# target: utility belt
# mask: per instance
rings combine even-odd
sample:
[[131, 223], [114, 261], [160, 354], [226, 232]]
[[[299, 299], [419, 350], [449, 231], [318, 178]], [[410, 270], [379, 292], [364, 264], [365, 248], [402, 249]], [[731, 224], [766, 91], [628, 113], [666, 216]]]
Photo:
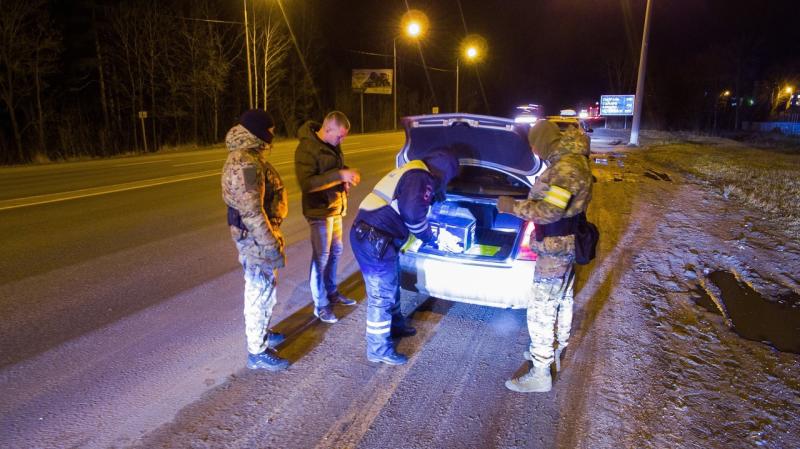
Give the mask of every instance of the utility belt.
[[[227, 222], [229, 226], [234, 226], [238, 228], [242, 231], [247, 231], [247, 228], [243, 222], [241, 216], [240, 212], [236, 209], [232, 207], [228, 206], [227, 211]], [[283, 219], [277, 218], [269, 218], [269, 221], [272, 227], [280, 227]]]
[[587, 221], [585, 211], [571, 217], [561, 219], [553, 223], [547, 224], [535, 224], [535, 237], [536, 241], [541, 242], [546, 237], [566, 236], [576, 234], [579, 225]]
[[394, 240], [400, 240], [394, 238], [391, 234], [376, 228], [360, 220], [353, 225], [355, 237], [360, 241], [365, 240], [373, 247], [380, 258], [382, 258], [386, 251], [389, 245], [393, 245], [398, 248]]

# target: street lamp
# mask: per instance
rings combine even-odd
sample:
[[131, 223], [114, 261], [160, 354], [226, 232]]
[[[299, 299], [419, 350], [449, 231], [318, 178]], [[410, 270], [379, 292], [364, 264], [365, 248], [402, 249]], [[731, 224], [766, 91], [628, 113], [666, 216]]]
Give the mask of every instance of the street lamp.
[[461, 42], [459, 55], [456, 59], [456, 80], [455, 103], [455, 112], [459, 112], [459, 104], [460, 72], [460, 65], [461, 55], [463, 55], [464, 59], [469, 62], [476, 62], [480, 60], [486, 52], [487, 45], [485, 39], [478, 35], [469, 35]]
[[[416, 10], [409, 10], [402, 17], [401, 22], [402, 34], [414, 39], [418, 39], [423, 36], [428, 26], [428, 20], [426, 15], [420, 11]], [[397, 90], [398, 86], [397, 65], [397, 52], [396, 43], [399, 36], [393, 37], [393, 80], [392, 85], [393, 107], [393, 129], [397, 130]]]

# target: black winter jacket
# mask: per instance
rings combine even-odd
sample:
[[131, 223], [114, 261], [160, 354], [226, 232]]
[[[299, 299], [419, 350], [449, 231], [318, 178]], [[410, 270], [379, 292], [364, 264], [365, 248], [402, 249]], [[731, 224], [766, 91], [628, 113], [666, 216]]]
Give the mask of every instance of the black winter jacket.
[[347, 204], [346, 192], [342, 183], [321, 191], [311, 192], [315, 188], [339, 179], [339, 170], [345, 168], [341, 147], [333, 147], [322, 141], [317, 137], [316, 133], [322, 126], [318, 123], [308, 120], [298, 131], [299, 142], [295, 152], [295, 169], [296, 177], [302, 193], [302, 203], [303, 215], [307, 218], [324, 218], [332, 216], [345, 215]]

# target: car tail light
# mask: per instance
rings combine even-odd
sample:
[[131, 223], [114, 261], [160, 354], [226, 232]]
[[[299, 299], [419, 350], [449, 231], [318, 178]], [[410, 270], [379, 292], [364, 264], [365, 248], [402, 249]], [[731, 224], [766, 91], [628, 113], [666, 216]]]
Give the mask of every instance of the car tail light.
[[525, 225], [521, 241], [517, 255], [517, 260], [524, 260], [535, 261], [537, 258], [537, 254], [532, 250], [530, 245], [533, 234], [535, 227], [534, 223], [531, 221], [525, 223]]

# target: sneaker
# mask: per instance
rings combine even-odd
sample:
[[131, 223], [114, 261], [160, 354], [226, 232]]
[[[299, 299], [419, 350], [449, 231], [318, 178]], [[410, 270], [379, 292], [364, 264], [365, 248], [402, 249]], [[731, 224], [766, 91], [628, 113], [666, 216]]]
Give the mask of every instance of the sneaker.
[[384, 355], [379, 355], [367, 354], [367, 359], [371, 362], [380, 363], [384, 363], [390, 365], [402, 365], [408, 362], [408, 357], [395, 351], [392, 351]]
[[262, 369], [270, 371], [281, 371], [287, 369], [289, 366], [289, 361], [280, 357], [271, 349], [267, 349], [265, 352], [258, 354], [248, 354], [247, 368], [255, 370]]
[[339, 293], [328, 297], [330, 304], [340, 304], [346, 306], [353, 306], [357, 304], [355, 300], [348, 298]]
[[417, 331], [414, 327], [409, 326], [405, 326], [401, 328], [397, 327], [396, 329], [395, 327], [391, 328], [391, 337], [397, 338], [410, 337], [416, 335]]
[[331, 324], [338, 322], [338, 319], [332, 311], [330, 305], [322, 308], [315, 308], [314, 315], [318, 318], [323, 322]]
[[269, 337], [268, 335], [267, 345], [269, 349], [274, 349], [284, 341], [286, 337], [283, 334], [271, 331], [269, 331]]

